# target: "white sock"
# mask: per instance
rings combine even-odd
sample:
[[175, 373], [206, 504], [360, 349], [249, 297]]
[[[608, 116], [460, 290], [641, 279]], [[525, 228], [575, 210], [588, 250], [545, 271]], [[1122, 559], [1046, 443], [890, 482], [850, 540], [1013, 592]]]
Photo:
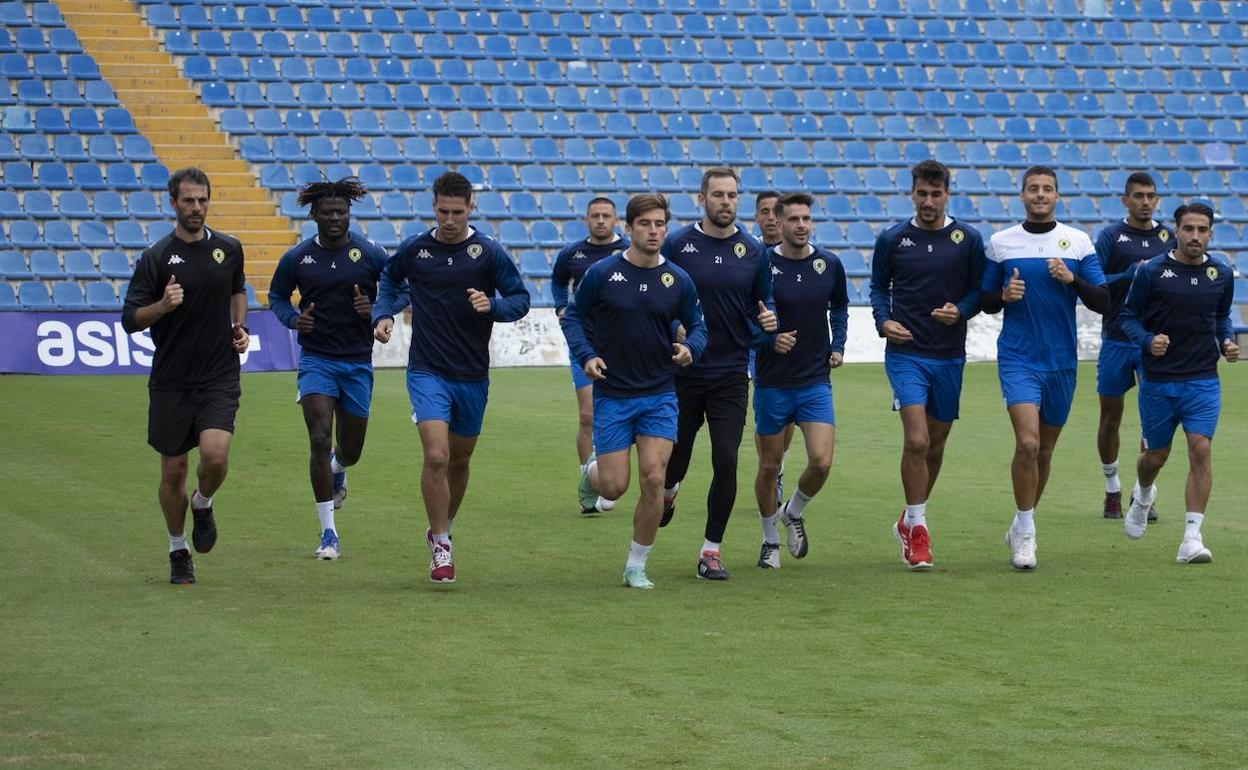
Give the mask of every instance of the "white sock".
[[212, 507], [213, 498], [209, 497], [203, 497], [197, 488], [191, 498], [191, 507], [194, 509], [201, 510]]
[[1147, 508], [1154, 502], [1157, 490], [1155, 484], [1151, 485], [1147, 490], [1142, 489], [1137, 481], [1133, 490], [1133, 497], [1143, 506]]
[[434, 534], [433, 538], [436, 547], [441, 546], [444, 550], [451, 551], [451, 542], [449, 534], [449, 527], [448, 528], [448, 532], [441, 534]]
[[918, 504], [905, 506], [905, 525], [910, 528], [917, 526], [926, 526], [925, 518], [926, 502]]
[[634, 541], [630, 545], [628, 558], [626, 564], [626, 568], [640, 568], [644, 569], [647, 558], [654, 545], [641, 545]]
[[1034, 516], [1034, 509], [1022, 510], [1017, 511], [1012, 526], [1016, 533], [1035, 533]]
[[337, 457], [336, 451], [331, 453], [331, 471], [334, 473], [343, 473], [347, 467], [340, 464]]
[[597, 459], [595, 458], [585, 465], [586, 472], [590, 480], [591, 488], [593, 485], [593, 475], [594, 471], [597, 467]]
[[720, 552], [721, 544], [704, 539], [704, 543], [702, 549], [703, 552], [711, 552], [718, 553]]
[[1113, 463], [1102, 464], [1103, 473], [1106, 479], [1106, 493], [1119, 493], [1121, 489], [1120, 481], [1118, 475], [1118, 463], [1116, 459]]
[[1204, 517], [1203, 513], [1191, 512], [1187, 512], [1185, 528], [1184, 539], [1189, 539], [1202, 540], [1201, 529]]
[[764, 542], [769, 543], [774, 545], [779, 543], [779, 538], [777, 525], [779, 514], [777, 513], [769, 517], [763, 516], [760, 512], [760, 521], [762, 529]]
[[787, 512], [790, 519], [802, 518], [805, 506], [813, 499], [801, 491], [800, 487], [795, 487], [794, 493], [787, 505]]
[[664, 498], [675, 498], [679, 490], [680, 484], [678, 481], [676, 484], [669, 488], [665, 488], [663, 494]]
[[174, 536], [169, 534], [169, 549], [171, 553], [180, 550], [189, 550], [187, 546], [187, 538], [184, 532], [182, 535]]
[[332, 499], [324, 502], [316, 501], [316, 509], [322, 531], [328, 529], [336, 532], [334, 520], [334, 504]]
[[615, 506], [615, 501], [609, 500], [603, 496], [599, 495], [595, 505], [598, 510], [604, 512], [612, 510]]
[[583, 473], [587, 472], [588, 468], [588, 464], [584, 463], [580, 465], [580, 471]]

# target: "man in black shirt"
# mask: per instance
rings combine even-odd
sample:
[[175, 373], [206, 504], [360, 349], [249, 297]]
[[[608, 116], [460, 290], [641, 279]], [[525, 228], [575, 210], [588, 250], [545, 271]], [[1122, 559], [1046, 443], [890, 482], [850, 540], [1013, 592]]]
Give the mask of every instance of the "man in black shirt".
[[204, 553], [212, 549], [217, 535], [211, 499], [225, 478], [239, 395], [239, 355], [248, 348], [243, 249], [237, 240], [204, 227], [211, 192], [209, 178], [198, 168], [185, 168], [170, 176], [169, 190], [177, 221], [172, 233], [146, 249], [137, 262], [125, 301], [121, 321], [129, 334], [149, 328], [155, 347], [149, 384], [149, 414], [148, 443], [162, 455], [159, 497], [169, 536], [172, 584], [195, 583], [194, 570], [184, 532], [189, 449], [200, 447], [196, 489], [189, 499], [194, 523], [192, 541], [196, 551]]

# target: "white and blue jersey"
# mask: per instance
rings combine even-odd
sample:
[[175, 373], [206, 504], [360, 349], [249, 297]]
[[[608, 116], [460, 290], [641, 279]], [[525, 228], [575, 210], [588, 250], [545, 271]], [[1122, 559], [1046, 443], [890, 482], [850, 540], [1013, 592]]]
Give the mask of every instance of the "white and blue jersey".
[[1103, 286], [1105, 282], [1096, 253], [1088, 235], [1082, 231], [1061, 223], [1052, 223], [1053, 227], [1046, 232], [1028, 232], [1026, 224], [1016, 225], [992, 235], [986, 250], [986, 261], [981, 290], [986, 293], [1001, 294], [1016, 269], [1026, 286], [1024, 298], [1005, 304], [1002, 329], [998, 339], [998, 365], [1010, 365], [1044, 372], [1074, 370], [1077, 365], [1077, 338], [1075, 316], [1076, 291], [1073, 285], [1064, 284], [1049, 275], [1047, 259], [1060, 258], [1075, 276], [1093, 287]]
[[672, 361], [675, 325], [678, 321], [687, 330], [685, 343], [696, 361], [703, 355], [707, 345], [707, 332], [694, 283], [685, 271], [664, 259], [654, 268], [636, 267], [621, 252], [599, 261], [587, 270], [561, 321], [574, 361], [582, 367], [592, 358], [601, 357], [606, 364], [605, 379], [593, 382], [594, 395], [621, 398], [644, 396], [674, 391], [677, 365]]
[[[914, 339], [903, 345], [887, 344], [886, 353], [948, 359], [965, 357], [966, 322], [979, 312], [981, 283], [985, 264], [985, 250], [982, 237], [977, 230], [947, 217], [942, 228], [934, 231], [917, 227], [913, 220], [904, 221], [882, 231], [877, 239], [872, 260], [870, 296], [877, 331], [888, 320], [899, 322], [912, 333]], [[955, 304], [960, 312], [960, 320], [951, 326], [932, 319], [931, 312], [947, 302]]]
[[[327, 359], [358, 362], [371, 361], [373, 346], [372, 324], [356, 312], [354, 304], [354, 287], [374, 302], [377, 296], [379, 279], [387, 261], [385, 251], [359, 234], [349, 231], [347, 244], [338, 249], [326, 249], [320, 245], [319, 236], [306, 240], [290, 249], [279, 261], [268, 290], [270, 309], [286, 327], [294, 329], [301, 310], [313, 304], [314, 329], [310, 332], [299, 332], [298, 341], [303, 352]], [[292, 305], [291, 296], [296, 289], [300, 292], [299, 310]]]
[[717, 238], [704, 233], [699, 222], [682, 228], [667, 238], [661, 250], [663, 256], [691, 276], [699, 297], [707, 329], [708, 341], [706, 350], [696, 364], [679, 372], [681, 378], [716, 379], [747, 372], [752, 333], [751, 321], [758, 317], [758, 302], [772, 308], [770, 261], [761, 244], [740, 227], [728, 238]]
[[[1122, 330], [1141, 350], [1144, 374], [1138, 400], [1144, 442], [1147, 449], [1159, 449], [1170, 445], [1175, 429], [1181, 424], [1186, 432], [1213, 438], [1220, 411], [1220, 384], [1216, 368], [1223, 342], [1235, 337], [1230, 313], [1233, 299], [1233, 271], [1228, 265], [1207, 256], [1202, 263], [1192, 265], [1165, 254], [1150, 260], [1137, 271], [1119, 317]], [[1170, 341], [1164, 356], [1153, 356], [1150, 349], [1154, 334], [1165, 333]]]
[[[497, 242], [471, 229], [466, 239], [456, 244], [446, 244], [436, 239], [436, 229], [413, 236], [402, 243], [384, 268], [373, 316], [374, 323], [391, 317], [405, 305], [399, 295], [406, 290], [412, 309], [412, 333], [408, 369], [416, 371], [427, 371], [451, 380], [468, 381], [487, 380], [489, 367], [489, 342], [494, 322], [514, 322], [528, 313], [530, 297], [510, 256]], [[490, 296], [490, 313], [478, 313], [467, 298], [470, 287]]]

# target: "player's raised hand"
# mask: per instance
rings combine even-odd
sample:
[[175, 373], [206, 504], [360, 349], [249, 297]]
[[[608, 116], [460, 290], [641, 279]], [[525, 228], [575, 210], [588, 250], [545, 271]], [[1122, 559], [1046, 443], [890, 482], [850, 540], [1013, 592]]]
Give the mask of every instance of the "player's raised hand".
[[249, 345], [250, 339], [250, 333], [240, 324], [234, 324], [232, 330], [232, 339], [233, 349], [240, 354], [245, 353]]
[[932, 318], [941, 323], [947, 325], [953, 325], [957, 323], [961, 317], [961, 312], [956, 305], [950, 302], [946, 302], [943, 306], [935, 309], [930, 314]]
[[1233, 339], [1223, 340], [1222, 349], [1223, 354], [1228, 362], [1235, 362], [1238, 360], [1239, 352], [1238, 346]]
[[1061, 283], [1068, 284], [1072, 283], [1074, 279], [1074, 275], [1062, 259], [1054, 258], [1049, 258], [1046, 263], [1050, 276]]
[[169, 281], [164, 289], [161, 301], [162, 308], [165, 313], [171, 312], [183, 303], [184, 297], [183, 289], [176, 279], [176, 275], [171, 274]]
[[362, 293], [358, 284], [353, 284], [353, 306], [358, 315], [365, 319], [371, 320], [372, 304], [367, 294]]
[[467, 291], [469, 300], [476, 312], [481, 313], [489, 313], [491, 309], [491, 302], [489, 297], [474, 288], [469, 288]]
[[689, 347], [682, 343], [674, 342], [672, 345], [673, 354], [672, 359], [677, 365], [683, 367], [693, 364], [693, 356]]
[[758, 301], [759, 312], [757, 322], [763, 331], [770, 333], [775, 332], [778, 327], [778, 320], [775, 312], [767, 308], [763, 302]]
[[888, 341], [897, 345], [902, 345], [913, 340], [913, 334], [909, 329], [899, 322], [892, 320], [887, 320], [881, 326], [881, 330]]
[[831, 368], [839, 368], [844, 362], [844, 357], [842, 353], [838, 352], [832, 352], [829, 357], [829, 363]]
[[1150, 352], [1153, 356], [1158, 357], [1164, 356], [1167, 352], [1170, 341], [1168, 335], [1162, 333], [1154, 335], [1150, 344]]
[[606, 376], [607, 365], [601, 357], [594, 357], [587, 361], [583, 368], [586, 375], [593, 380], [603, 380]]
[[378, 341], [383, 343], [388, 343], [393, 332], [394, 322], [392, 318], [386, 318], [378, 322], [374, 328], [374, 338]]
[[786, 354], [795, 346], [797, 334], [796, 330], [792, 331], [778, 333], [775, 338], [774, 349], [777, 353]]
[[1025, 288], [1025, 282], [1019, 276], [1019, 272], [1018, 268], [1014, 268], [1013, 273], [1002, 293], [1002, 298], [1004, 302], [1013, 302], [1023, 299]]
[[302, 333], [311, 333], [315, 327], [314, 312], [315, 303], [309, 303], [307, 307], [302, 311], [296, 320], [295, 329]]

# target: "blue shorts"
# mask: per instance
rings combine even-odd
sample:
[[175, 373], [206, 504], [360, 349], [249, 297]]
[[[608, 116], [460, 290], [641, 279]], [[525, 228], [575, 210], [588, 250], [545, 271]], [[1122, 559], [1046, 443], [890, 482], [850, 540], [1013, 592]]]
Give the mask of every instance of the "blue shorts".
[[590, 386], [593, 382], [584, 371], [583, 367], [577, 364], [575, 360], [571, 358], [571, 352], [569, 352], [570, 366], [572, 381], [574, 386], [574, 390], [580, 390], [581, 388]]
[[959, 417], [959, 405], [965, 358], [936, 359], [885, 351], [885, 368], [894, 396], [893, 407], [895, 411], [914, 405], [924, 405], [929, 418], [950, 424]]
[[779, 434], [789, 423], [817, 422], [835, 425], [835, 419], [831, 383], [820, 383], [808, 386], [791, 388], [755, 386], [753, 404], [757, 434], [764, 436]]
[[364, 418], [369, 416], [373, 384], [373, 366], [371, 362], [354, 362], [329, 359], [302, 353], [297, 376], [298, 401], [309, 395], [325, 395], [335, 399], [350, 414]]
[[1133, 343], [1106, 339], [1102, 341], [1097, 363], [1097, 394], [1104, 397], [1121, 398], [1142, 379], [1141, 347]]
[[412, 420], [416, 423], [429, 420], [448, 422], [450, 432], [460, 436], [471, 438], [480, 435], [488, 395], [489, 379], [473, 381], [452, 380], [430, 372], [408, 369], [406, 378], [409, 396], [412, 407]]
[[1008, 362], [999, 364], [999, 376], [1002, 393], [1007, 408], [1022, 403], [1036, 404], [1040, 410], [1040, 419], [1043, 424], [1061, 428], [1067, 421], [1073, 400], [1076, 382], [1076, 369], [1046, 371]]
[[1174, 382], [1157, 382], [1141, 381], [1138, 397], [1138, 403], [1145, 449], [1159, 449], [1170, 446], [1176, 427], [1181, 423], [1185, 432], [1213, 438], [1220, 412], [1220, 381], [1216, 378]]
[[675, 442], [677, 435], [678, 401], [674, 391], [654, 395], [624, 398], [603, 396], [595, 396], [593, 408], [593, 433], [595, 452], [599, 455], [629, 449], [637, 436], [651, 436], [665, 439]]

